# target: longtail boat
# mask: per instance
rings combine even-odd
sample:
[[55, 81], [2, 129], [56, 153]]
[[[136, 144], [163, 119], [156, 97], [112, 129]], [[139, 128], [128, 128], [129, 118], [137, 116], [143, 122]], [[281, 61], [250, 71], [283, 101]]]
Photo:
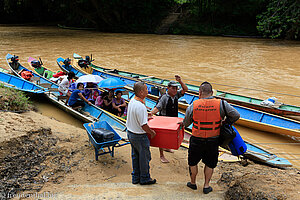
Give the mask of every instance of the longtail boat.
[[[272, 107], [261, 105], [264, 100], [231, 93], [223, 91], [217, 90], [216, 91], [215, 97], [226, 100], [227, 102], [232, 103], [246, 107], [263, 111], [269, 113], [290, 117], [296, 116], [300, 116], [300, 107], [298, 106], [283, 104], [276, 105]], [[154, 86], [162, 88], [166, 88], [170, 80], [163, 79], [151, 76], [149, 76], [113, 69], [106, 68], [99, 66], [95, 65], [90, 61], [90, 65], [86, 68], [81, 69], [89, 73], [90, 73], [91, 69], [92, 68], [96, 69], [108, 75], [112, 75], [116, 77], [125, 78], [129, 80], [134, 80], [138, 79], [142, 80], [152, 86], [147, 90], [151, 91], [151, 87], [155, 87]], [[190, 84], [186, 84], [189, 90], [181, 99], [185, 99], [188, 105], [198, 97], [194, 97], [199, 92], [199, 86], [194, 85]], [[79, 55], [74, 52], [73, 58], [77, 61], [83, 58]]]
[[[257, 130], [270, 132], [284, 135], [296, 137], [300, 137], [300, 122], [295, 120], [271, 114], [256, 110], [241, 106], [232, 104], [231, 105], [240, 113], [241, 117], [236, 123], [237, 124], [255, 129]], [[139, 80], [133, 79], [121, 78], [112, 74], [108, 74], [98, 70], [93, 69], [92, 74], [97, 75], [108, 78], [114, 77], [119, 78], [129, 85], [132, 85]], [[72, 70], [78, 71], [82, 74], [86, 74], [86, 72], [82, 70], [79, 66], [73, 65], [73, 68], [70, 64]], [[193, 95], [190, 101], [191, 103], [198, 98], [196, 95]], [[147, 95], [157, 101], [158, 97], [159, 96]], [[63, 58], [60, 58], [56, 61], [61, 63]], [[153, 86], [149, 85], [151, 84], [146, 83], [148, 88]], [[185, 108], [187, 108], [188, 104], [185, 104]]]
[[54, 72], [48, 69], [43, 66], [43, 61], [42, 63], [41, 59], [38, 60], [34, 58], [30, 57], [28, 59], [28, 63], [32, 70], [33, 70], [40, 75], [48, 79], [52, 78], [53, 74], [54, 74], [58, 72]]

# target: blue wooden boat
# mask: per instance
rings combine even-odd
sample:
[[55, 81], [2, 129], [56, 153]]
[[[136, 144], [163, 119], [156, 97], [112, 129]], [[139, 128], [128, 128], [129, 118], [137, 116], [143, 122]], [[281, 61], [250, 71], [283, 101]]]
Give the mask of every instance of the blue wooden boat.
[[[300, 116], [300, 107], [298, 106], [290, 105], [286, 104], [278, 105], [278, 107], [270, 107], [262, 105], [263, 100], [259, 99], [231, 93], [217, 90], [215, 96], [217, 98], [224, 99], [228, 102], [258, 110], [273, 114], [291, 117]], [[152, 91], [150, 87], [155, 87], [166, 88], [166, 87], [170, 80], [162, 79], [134, 73], [122, 71], [114, 69], [110, 69], [97, 66], [92, 63], [84, 68], [82, 70], [88, 73], [92, 73], [94, 69], [101, 72], [106, 75], [110, 75], [121, 78], [121, 80], [125, 79], [131, 82], [132, 80], [141, 79], [145, 82], [151, 86], [147, 88], [150, 93]], [[186, 84], [189, 90], [181, 99], [186, 101], [187, 104], [191, 104], [194, 100], [198, 98], [199, 86], [188, 84]], [[83, 58], [79, 55], [74, 52], [73, 57], [74, 59], [79, 60]], [[179, 103], [179, 107], [184, 109], [186, 106], [183, 102]], [[152, 90], [155, 92], [157, 90]]]
[[[241, 118], [235, 123], [241, 125], [255, 129], [284, 135], [296, 137], [300, 137], [300, 122], [298, 121], [267, 113], [260, 111], [237, 105], [231, 104], [240, 114]], [[106, 74], [93, 68], [92, 74], [97, 75], [108, 78], [117, 77], [112, 74]], [[133, 85], [137, 80], [133, 80], [129, 79], [121, 78], [126, 84]], [[200, 98], [196, 95], [192, 96], [186, 96], [183, 97], [189, 97], [188, 102], [192, 103], [192, 102], [196, 100]], [[74, 68], [70, 65], [69, 67], [73, 70], [77, 70], [81, 74], [87, 74], [79, 67], [74, 66]], [[154, 86], [147, 83], [146, 82], [148, 89]], [[150, 95], [153, 99], [157, 100], [158, 96], [154, 97]], [[60, 62], [61, 60], [63, 58], [60, 58]], [[76, 58], [78, 58], [78, 54], [77, 56]]]
[[[257, 161], [276, 167], [288, 167], [293, 165], [286, 159], [278, 157], [275, 155], [257, 146], [251, 144], [247, 142], [246, 144], [248, 149], [246, 153], [245, 154], [246, 157], [251, 159]], [[58, 65], [62, 68], [61, 69], [66, 71], [70, 70], [77, 74], [83, 75], [87, 74], [85, 72], [81, 72], [70, 65], [67, 70], [63, 64], [64, 59], [60, 57], [57, 61]], [[154, 108], [155, 104], [156, 106], [156, 101], [146, 98], [145, 102], [147, 107]], [[128, 95], [123, 95], [122, 97], [127, 100], [129, 100], [134, 97], [134, 93], [130, 91]], [[126, 127], [122, 118], [116, 123], [120, 123], [121, 129], [126, 130]], [[187, 142], [191, 134], [190, 132], [186, 131], [185, 138], [183, 139]], [[184, 118], [184, 114], [179, 112], [178, 117]], [[188, 143], [184, 143], [181, 145], [188, 148]], [[109, 121], [109, 124], [114, 123]], [[122, 124], [120, 121], [121, 119], [123, 122]], [[112, 120], [110, 119], [112, 118], [108, 119], [108, 120]]]
[[0, 71], [0, 84], [4, 86], [4, 87], [13, 88], [21, 91], [30, 93], [41, 94], [48, 91], [48, 90], [29, 81], [25, 80], [22, 78], [12, 75], [5, 73]]
[[271, 166], [282, 168], [287, 167], [291, 167], [292, 165], [287, 159], [283, 158], [281, 158], [262, 148], [252, 144], [245, 142], [247, 146], [247, 150], [244, 155], [246, 158], [263, 163], [267, 164]]
[[[41, 59], [39, 60], [35, 59], [31, 57], [28, 58], [28, 63], [30, 67], [30, 69], [31, 69], [40, 75], [46, 77], [48, 79], [52, 78], [54, 74], [58, 73], [57, 72], [53, 72], [53, 71], [46, 69], [48, 68], [43, 67], [43, 64]], [[34, 67], [32, 66], [32, 62], [35, 62], [36, 64], [36, 66]]]
[[65, 59], [61, 57], [60, 57], [56, 60], [58, 65], [62, 70], [63, 71], [67, 73], [71, 71], [74, 72], [77, 77], [79, 77], [86, 74], [88, 73], [79, 72], [81, 71], [75, 69], [75, 68], [72, 67], [72, 65], [68, 66], [65, 65], [64, 62]]

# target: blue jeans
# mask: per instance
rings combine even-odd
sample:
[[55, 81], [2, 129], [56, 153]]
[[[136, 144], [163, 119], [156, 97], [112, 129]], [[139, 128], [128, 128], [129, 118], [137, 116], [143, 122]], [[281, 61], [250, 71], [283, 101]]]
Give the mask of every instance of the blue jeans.
[[143, 183], [147, 182], [151, 179], [150, 178], [149, 168], [150, 169], [149, 163], [151, 159], [150, 146], [150, 142], [147, 136], [147, 134], [135, 134], [127, 130], [128, 138], [131, 144], [132, 154], [131, 153], [132, 159], [132, 166], [133, 170], [131, 174], [132, 176], [132, 182], [135, 183], [139, 183], [137, 182]]

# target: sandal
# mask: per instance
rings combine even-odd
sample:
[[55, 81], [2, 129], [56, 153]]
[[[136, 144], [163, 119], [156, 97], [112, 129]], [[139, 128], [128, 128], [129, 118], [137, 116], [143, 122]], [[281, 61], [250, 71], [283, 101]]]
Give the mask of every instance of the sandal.
[[210, 186], [207, 188], [203, 188], [203, 193], [206, 194], [207, 194], [213, 191], [212, 187]]
[[192, 182], [188, 182], [187, 185], [188, 187], [194, 190], [197, 190], [197, 185], [195, 184], [190, 183]]

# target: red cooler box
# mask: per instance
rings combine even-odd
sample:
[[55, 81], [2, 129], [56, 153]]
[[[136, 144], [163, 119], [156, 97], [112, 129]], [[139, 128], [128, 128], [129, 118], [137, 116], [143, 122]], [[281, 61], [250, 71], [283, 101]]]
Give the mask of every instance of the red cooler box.
[[157, 116], [153, 116], [153, 119], [150, 119], [148, 122], [149, 127], [155, 131], [156, 132], [156, 136], [152, 139], [151, 140], [149, 134], [148, 136], [150, 140], [150, 146], [171, 149], [175, 149], [177, 150], [180, 146], [183, 140], [184, 134], [184, 127], [177, 123], [183, 121], [183, 118], [173, 117]]

